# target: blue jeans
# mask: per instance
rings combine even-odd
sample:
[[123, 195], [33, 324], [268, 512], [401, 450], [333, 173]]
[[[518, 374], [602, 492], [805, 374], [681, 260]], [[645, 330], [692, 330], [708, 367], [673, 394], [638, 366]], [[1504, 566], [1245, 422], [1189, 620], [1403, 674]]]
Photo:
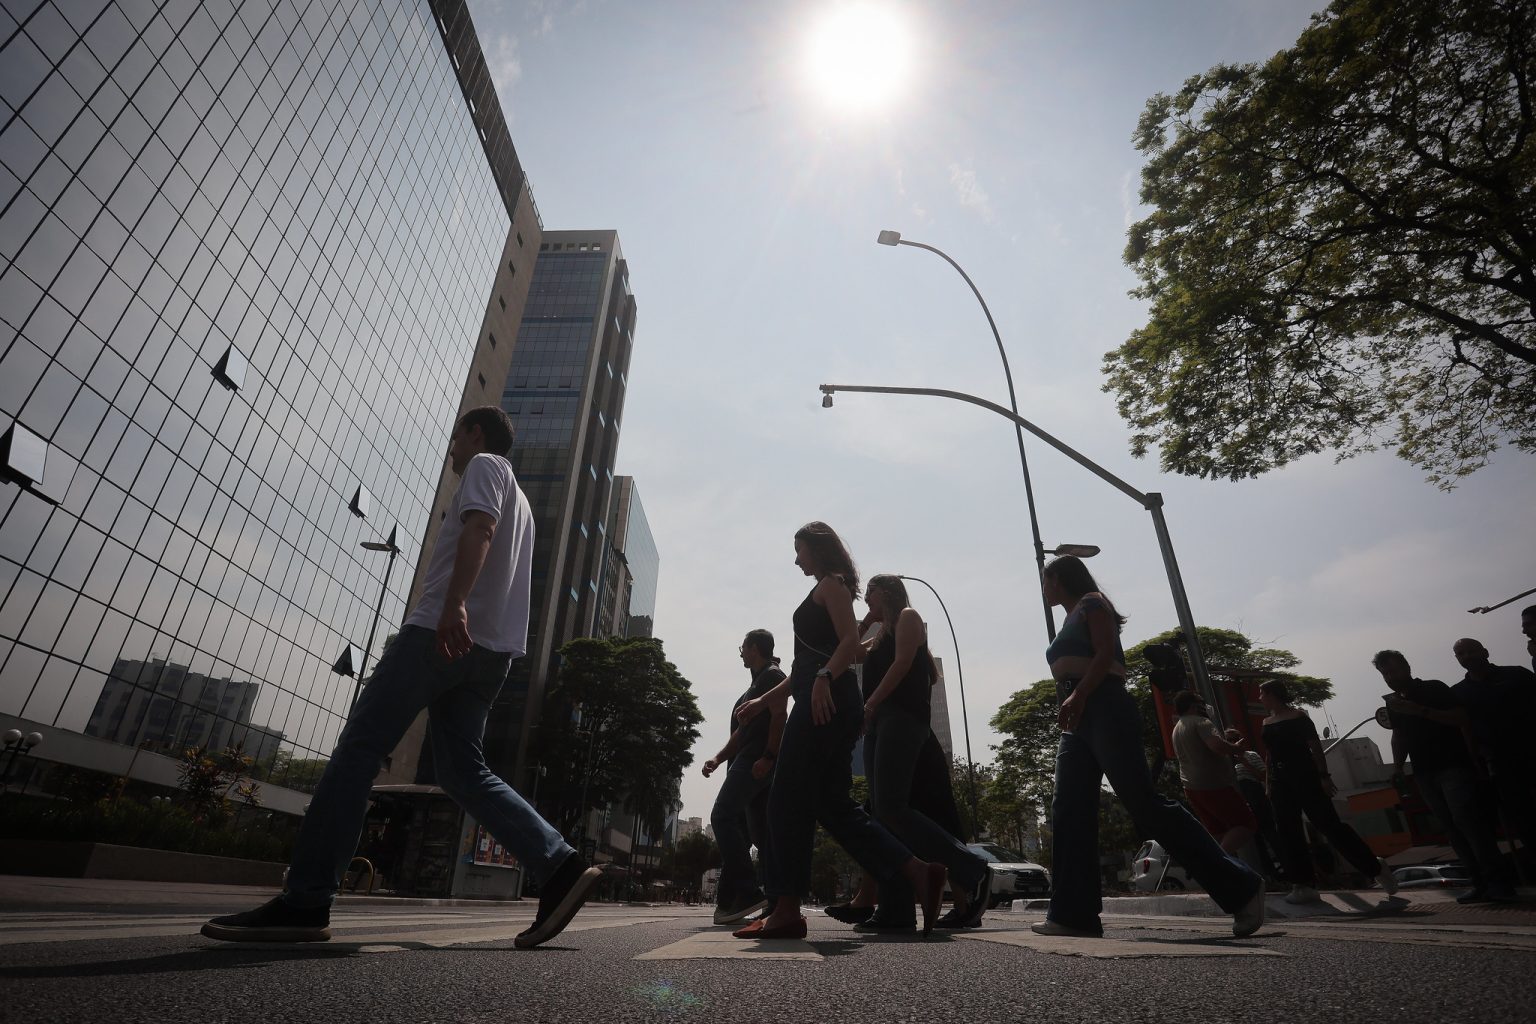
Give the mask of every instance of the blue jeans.
[[[734, 907], [761, 895], [764, 886], [772, 888], [775, 875], [771, 840], [767, 825], [767, 799], [773, 775], [758, 780], [752, 776], [752, 759], [742, 753], [731, 762], [711, 813], [711, 822], [721, 854], [721, 870], [717, 893], [717, 904], [722, 907]], [[750, 850], [753, 845], [757, 846], [763, 886], [758, 885], [757, 873], [752, 866]]]
[[819, 727], [813, 723], [810, 694], [817, 663], [796, 663], [791, 675], [794, 703], [785, 726], [768, 806], [778, 878], [766, 879], [769, 895], [800, 898], [810, 889], [813, 848], [817, 821], [861, 865], [883, 884], [903, 878], [901, 871], [912, 854], [851, 798], [852, 752], [863, 724], [863, 704], [859, 684], [851, 671], [830, 683], [835, 709], [833, 720]]
[[435, 652], [435, 632], [422, 627], [405, 626], [385, 651], [356, 704], [305, 813], [283, 899], [301, 908], [328, 906], [339, 889], [343, 873], [356, 852], [368, 808], [370, 788], [384, 761], [423, 708], [427, 710], [438, 784], [517, 858], [536, 880], [546, 880], [573, 850], [514, 789], [491, 772], [484, 761], [482, 738], [489, 710], [509, 671], [514, 656], [478, 647], [450, 663]]
[[1089, 697], [1077, 730], [1060, 737], [1053, 805], [1053, 888], [1048, 919], [1070, 927], [1097, 929], [1102, 908], [1099, 874], [1098, 817], [1101, 782], [1105, 776], [1130, 815], [1140, 835], [1155, 840], [1204, 887], [1218, 905], [1231, 914], [1240, 910], [1262, 884], [1260, 876], [1225, 852], [1183, 805], [1156, 792], [1144, 757], [1141, 715], [1119, 679], [1108, 679]]

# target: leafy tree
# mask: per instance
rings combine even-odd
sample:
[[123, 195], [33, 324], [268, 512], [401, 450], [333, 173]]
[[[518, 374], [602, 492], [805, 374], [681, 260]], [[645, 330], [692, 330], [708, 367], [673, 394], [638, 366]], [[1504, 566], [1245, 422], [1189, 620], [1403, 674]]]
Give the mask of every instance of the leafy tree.
[[696, 892], [702, 887], [702, 875], [710, 869], [721, 865], [720, 850], [715, 840], [702, 832], [693, 832], [678, 839], [670, 854], [667, 865], [671, 872], [671, 879], [687, 892]]
[[303, 792], [314, 792], [329, 761], [329, 758], [297, 758], [289, 749], [279, 748], [273, 755], [265, 773], [267, 780], [272, 783]]
[[1156, 444], [1164, 469], [1206, 477], [1250, 478], [1316, 451], [1335, 450], [1340, 460], [1385, 444], [1445, 488], [1484, 465], [1502, 437], [1526, 452], [1536, 451], [1536, 81], [1536, 4], [1529, 0], [1335, 0], [1288, 49], [1261, 64], [1220, 65], [1189, 79], [1178, 93], [1151, 97], [1135, 132], [1135, 145], [1146, 157], [1140, 199], [1155, 211], [1131, 227], [1125, 258], [1143, 282], [1133, 294], [1151, 303], [1149, 322], [1105, 358], [1107, 385], [1135, 431], [1131, 448], [1139, 457]]
[[574, 639], [560, 649], [561, 664], [548, 712], [537, 736], [536, 759], [550, 770], [540, 789], [541, 804], [562, 832], [573, 833], [583, 810], [612, 802], [624, 805], [653, 834], [659, 834], [677, 802], [682, 771], [692, 762], [691, 750], [703, 718], [689, 683], [666, 658], [659, 638]]

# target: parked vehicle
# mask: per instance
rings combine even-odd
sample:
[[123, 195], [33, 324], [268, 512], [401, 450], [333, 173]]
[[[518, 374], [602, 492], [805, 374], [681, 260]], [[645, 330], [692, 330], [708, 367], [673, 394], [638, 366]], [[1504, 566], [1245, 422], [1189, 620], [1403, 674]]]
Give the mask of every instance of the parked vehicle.
[[1441, 864], [1396, 868], [1393, 873], [1400, 888], [1468, 888], [1473, 884], [1471, 872], [1461, 864]]
[[1026, 860], [1015, 852], [992, 843], [968, 844], [968, 849], [987, 861], [992, 871], [991, 890], [989, 908], [1012, 902], [1015, 898], [1047, 898], [1051, 892], [1051, 881], [1049, 873], [1043, 866]]
[[1150, 840], [1144, 843], [1133, 859], [1131, 885], [1136, 891], [1151, 892], [1160, 887], [1164, 891], [1181, 891], [1198, 887], [1183, 868], [1172, 860], [1158, 842]]

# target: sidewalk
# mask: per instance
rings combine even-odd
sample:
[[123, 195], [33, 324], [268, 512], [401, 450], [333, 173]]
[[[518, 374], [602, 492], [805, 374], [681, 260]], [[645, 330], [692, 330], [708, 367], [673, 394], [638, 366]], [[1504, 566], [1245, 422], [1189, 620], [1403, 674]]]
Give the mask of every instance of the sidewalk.
[[[1507, 927], [1536, 928], [1536, 903], [1530, 891], [1522, 890], [1522, 903], [1511, 905], [1487, 904], [1459, 905], [1455, 900], [1456, 893], [1405, 890], [1391, 898], [1379, 889], [1322, 892], [1318, 903], [1288, 904], [1281, 893], [1271, 893], [1266, 904], [1270, 921], [1290, 920], [1355, 921], [1382, 919], [1439, 924], [1493, 925]], [[1204, 893], [1164, 893], [1103, 899], [1105, 917], [1178, 917], [1223, 918], [1228, 916]], [[1048, 900], [1014, 901], [1013, 912], [1042, 915], [1049, 905]]]

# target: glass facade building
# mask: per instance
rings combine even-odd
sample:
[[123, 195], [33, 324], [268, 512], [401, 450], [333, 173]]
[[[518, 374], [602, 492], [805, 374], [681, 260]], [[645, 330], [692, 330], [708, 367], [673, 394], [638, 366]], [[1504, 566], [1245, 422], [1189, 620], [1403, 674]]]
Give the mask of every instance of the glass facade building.
[[516, 662], [487, 728], [485, 749], [491, 766], [506, 777], [518, 777], [517, 765], [542, 712], [544, 691], [556, 668], [557, 650], [570, 639], [596, 634], [617, 451], [637, 311], [626, 264], [615, 231], [545, 231], [540, 243], [502, 401], [517, 430], [512, 463], [537, 519], [528, 654]]
[[[416, 563], [491, 288], [528, 191], [462, 0], [187, 0], [183, 3], [5, 0], [0, 15], [0, 424], [8, 439], [0, 497], [0, 725], [45, 730], [37, 757], [159, 780], [169, 764], [155, 759], [189, 745], [244, 746], [278, 809], [298, 810], [298, 793], [285, 800], [281, 764], [327, 757], [347, 714], [354, 683], [331, 669], [344, 649], [365, 644], [387, 561], [358, 545], [397, 532], [404, 563]], [[380, 639], [403, 615], [409, 573], [396, 573], [384, 598]]]
[[596, 633], [604, 636], [654, 636], [656, 592], [659, 569], [659, 556], [633, 476], [615, 477], [607, 535], [608, 548], [601, 587], [601, 601]]

